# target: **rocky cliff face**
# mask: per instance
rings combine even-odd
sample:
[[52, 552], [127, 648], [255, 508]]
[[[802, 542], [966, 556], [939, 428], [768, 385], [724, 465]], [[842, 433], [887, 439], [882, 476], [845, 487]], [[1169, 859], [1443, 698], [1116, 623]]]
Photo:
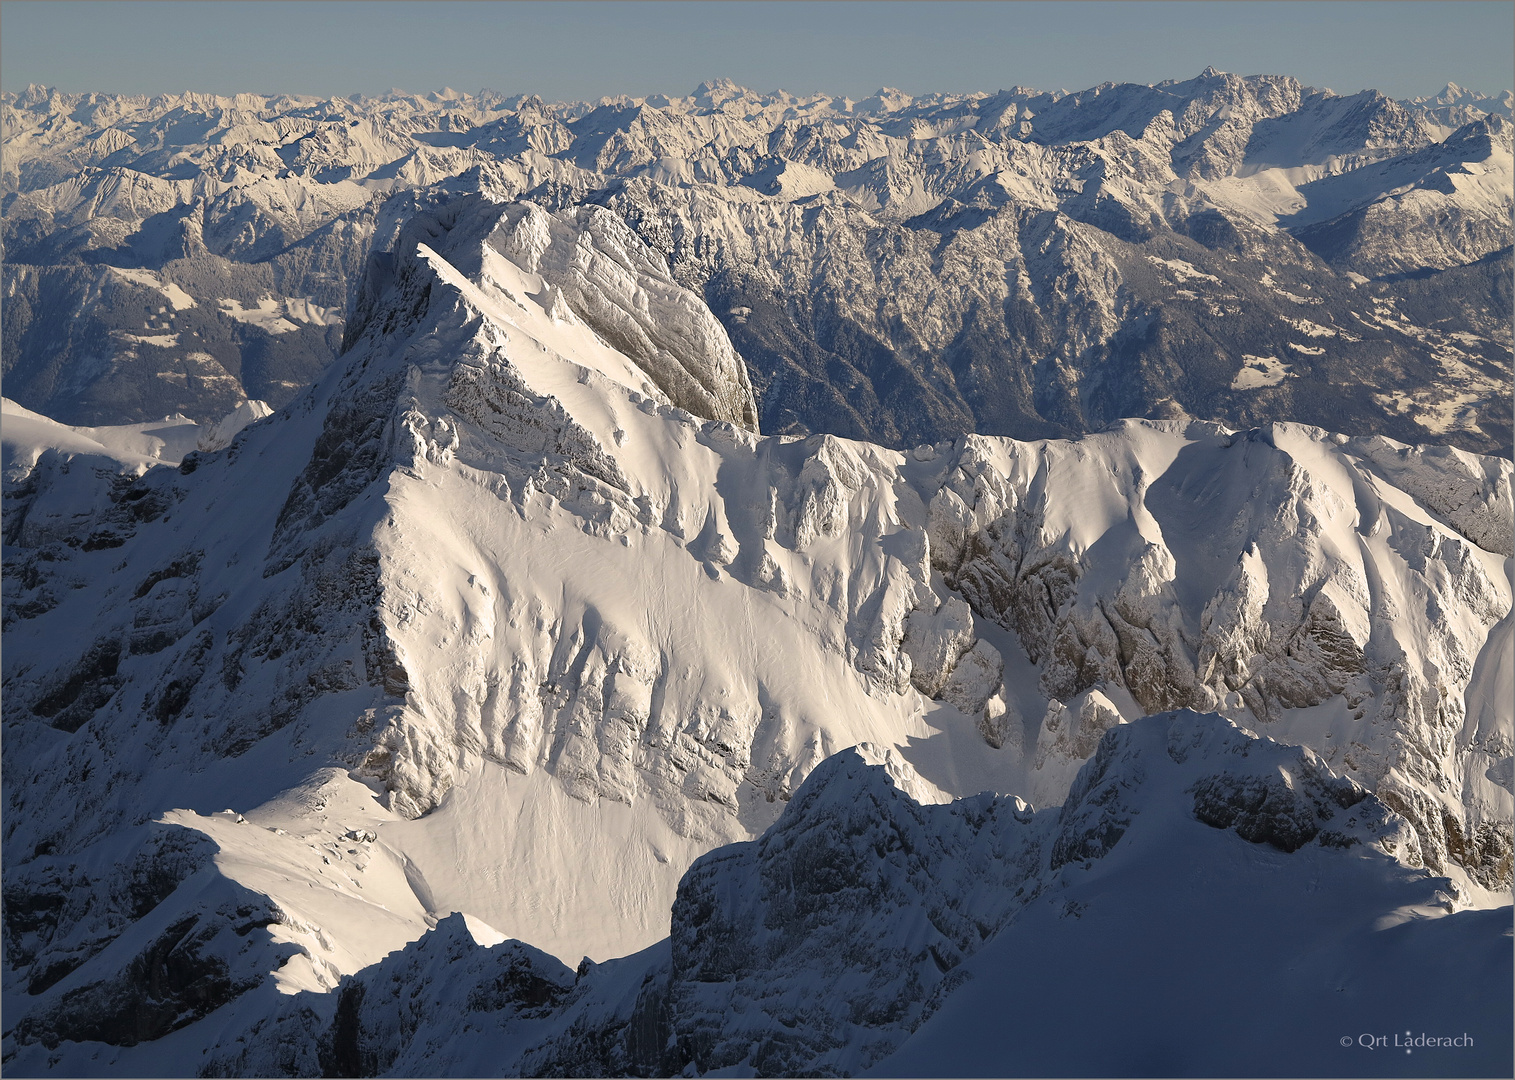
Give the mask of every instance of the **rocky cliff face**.
[[[1238, 432], [1213, 423], [1129, 421], [1081, 439], [1028, 442], [974, 435], [900, 451], [830, 436], [761, 436], [750, 428], [755, 402], [719, 323], [606, 208], [546, 209], [473, 196], [415, 215], [367, 272], [341, 363], [294, 403], [171, 470], [56, 447], [7, 460], [6, 733], [7, 1052], [39, 1061], [66, 1042], [124, 1048], [236, 1073], [238, 1024], [273, 1022], [279, 997], [296, 999], [287, 1069], [380, 1070], [418, 1014], [389, 1012], [385, 990], [333, 989], [459, 910], [530, 946], [492, 1000], [533, 1024], [568, 1000], [599, 1002], [572, 1022], [606, 1062], [663, 1060], [670, 1016], [690, 1018], [676, 1068], [739, 1066], [753, 1052], [744, 1029], [711, 1026], [748, 999], [813, 1017], [814, 1031], [769, 1034], [764, 1069], [859, 1068], [900, 1047], [957, 965], [1010, 919], [1028, 859], [1054, 872], [1116, 844], [1126, 816], [1097, 759], [1141, 715], [1183, 707], [1214, 711], [1242, 729], [1310, 747], [1280, 782], [1260, 774], [1194, 788], [1194, 820], [1282, 850], [1317, 844], [1363, 789], [1388, 809], [1394, 858], [1448, 878], [1460, 905], [1497, 906], [1509, 886], [1510, 463], [1500, 459], [1282, 424]], [[867, 741], [916, 803], [864, 772], [765, 835], [819, 764]], [[766, 990], [777, 968], [811, 962], [811, 947], [887, 977], [835, 985], [850, 1013], [820, 989]], [[620, 958], [668, 938], [665, 977], [625, 960], [583, 991], [543, 956]], [[1032, 842], [1026, 807], [1007, 797], [922, 807], [988, 790], [1063, 809], [1056, 838]], [[828, 841], [839, 814], [870, 837], [871, 857]], [[592, 1069], [543, 1042], [526, 1071]], [[899, 847], [845, 807], [860, 798], [888, 817]], [[889, 946], [852, 945], [879, 918]], [[764, 836], [691, 871], [704, 852]], [[470, 951], [453, 926], [435, 948]], [[789, 892], [796, 873], [820, 892]]]
[[751, 371], [764, 432], [829, 433], [902, 448], [973, 432], [1022, 438], [1072, 437], [1122, 418], [1195, 416], [1242, 428], [1284, 419], [1346, 432], [1500, 453], [1510, 446], [1508, 302], [1511, 167], [1508, 105], [1457, 93], [1445, 102], [1398, 103], [1371, 92], [1344, 98], [1274, 75], [1244, 78], [1208, 70], [1194, 79], [1148, 86], [1106, 84], [1075, 94], [878, 95], [865, 101], [755, 93], [721, 82], [687, 97], [558, 104], [487, 94], [321, 101], [249, 95], [138, 99], [32, 90], [5, 99], [6, 391], [24, 405], [71, 423], [121, 423], [182, 411], [201, 420], [222, 416], [242, 395], [282, 406], [330, 360], [369, 252], [388, 250], [402, 220], [466, 190], [535, 201], [551, 209], [603, 204], [640, 235], [678, 282], [701, 293]]

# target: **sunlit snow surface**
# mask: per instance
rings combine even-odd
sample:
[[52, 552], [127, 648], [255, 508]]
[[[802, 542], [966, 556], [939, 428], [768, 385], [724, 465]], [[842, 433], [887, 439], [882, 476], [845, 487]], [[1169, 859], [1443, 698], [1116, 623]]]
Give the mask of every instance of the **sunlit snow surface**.
[[6, 449], [5, 465], [7, 473], [19, 478], [27, 474], [47, 450], [55, 449], [69, 455], [91, 455], [118, 462], [124, 467], [140, 472], [159, 463], [177, 464], [194, 447], [199, 434], [197, 424], [181, 416], [168, 417], [159, 422], [94, 428], [70, 427], [62, 425], [6, 399], [0, 399], [0, 413], [3, 417], [3, 439]]
[[[762, 835], [820, 763], [861, 742], [894, 780], [833, 765], [900, 813], [939, 823], [979, 812], [940, 804], [987, 790], [1026, 860], [1022, 879], [1065, 903], [1009, 907], [1010, 879], [977, 883], [972, 838], [942, 842], [945, 898], [983, 912], [983, 936], [900, 963], [935, 987], [959, 964], [975, 978], [942, 989], [935, 1019], [879, 989], [881, 1018], [803, 1040], [788, 1067], [1052, 1072], [1047, 1047], [999, 1068], [985, 1019], [1019, 984], [1087, 1017], [1027, 1012], [1026, 1030], [1080, 1029], [1142, 994], [1157, 954], [1119, 959], [1120, 941], [1190, 965], [1187, 939], [1233, 950], [1238, 922], [1267, 971], [1257, 1015], [1289, 1018], [1290, 948], [1317, 982], [1344, 966], [1360, 986], [1378, 920], [1406, 911], [1470, 954], [1504, 947], [1480, 909], [1509, 903], [1496, 877], [1452, 858], [1447, 820], [1471, 841], [1510, 822], [1510, 463], [1285, 425], [1236, 434], [1214, 424], [1127, 422], [1073, 443], [971, 437], [903, 453], [831, 437], [763, 439], [741, 425], [754, 414], [739, 360], [703, 303], [677, 287], [610, 213], [494, 204], [475, 197], [412, 221], [358, 303], [358, 343], [310, 394], [174, 471], [150, 470], [132, 496], [106, 494], [112, 476], [170, 457], [163, 434], [79, 432], [6, 406], [6, 430], [52, 463], [6, 524], [24, 545], [57, 547], [6, 638], [7, 884], [42, 891], [82, 870], [103, 896], [141, 847], [202, 833], [215, 847], [148, 913], [113, 921], [99, 910], [22, 943], [32, 956], [83, 962], [33, 996], [13, 973], [6, 987], [8, 1069], [134, 1074], [200, 1070], [207, 1048], [229, 1073], [283, 1069], [244, 1029], [265, 1014], [314, 1034], [336, 1007], [332, 986], [421, 938], [390, 963], [426, 971], [437, 948], [484, 980], [504, 935], [548, 987], [574, 983], [564, 963], [633, 955], [509, 1039], [459, 1006], [417, 1015], [426, 1039], [382, 1067], [428, 1074], [550, 1065], [525, 1053], [578, 1020], [619, 1030], [661, 959], [681, 876], [702, 852]], [[1308, 775], [1348, 774], [1395, 804], [1347, 855], [1318, 845], [1286, 854], [1197, 822], [1183, 764], [1144, 714], [1187, 703], [1307, 751]], [[189, 917], [244, 994], [198, 1022], [130, 1049], [68, 1042], [55, 1063], [47, 1039], [107, 1020], [134, 957]], [[1068, 792], [1085, 759], [1104, 745], [1129, 747], [1123, 795], [1142, 822], [1094, 872], [1056, 861], [1056, 836], [1085, 804]], [[115, 693], [95, 706], [68, 679], [110, 641], [126, 641], [108, 676]], [[1206, 755], [1286, 754], [1211, 716]], [[1225, 1071], [1220, 1050], [1176, 1058], [1149, 1040], [1145, 1071]], [[792, 973], [751, 964], [760, 1021]], [[1343, 919], [1340, 952], [1293, 927], [1328, 910]], [[867, 980], [842, 954], [799, 952], [806, 971]], [[694, 1016], [728, 1014], [695, 981], [667, 991]], [[720, 1028], [721, 1068], [754, 1069], [739, 1028]], [[913, 950], [952, 919], [909, 915]], [[1118, 1072], [1113, 1034], [1078, 1062]], [[726, 898], [769, 895], [736, 870]], [[1498, 985], [1499, 971], [1468, 961], [1468, 985]], [[860, 942], [876, 932], [867, 905], [850, 910]], [[1235, 905], [1235, 922], [1204, 923], [1197, 913]], [[708, 865], [737, 866], [751, 848], [731, 848]], [[97, 544], [67, 548], [83, 522]], [[703, 401], [714, 421], [670, 404]], [[791, 828], [827, 827], [795, 809]], [[424, 936], [452, 911], [445, 939]], [[66, 521], [48, 500], [79, 504]]]

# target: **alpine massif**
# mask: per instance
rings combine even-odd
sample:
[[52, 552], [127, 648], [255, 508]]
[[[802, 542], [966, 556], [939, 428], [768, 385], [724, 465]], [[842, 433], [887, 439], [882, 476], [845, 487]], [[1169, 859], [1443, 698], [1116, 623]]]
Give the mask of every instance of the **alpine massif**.
[[[1185, 84], [955, 98], [797, 99], [708, 85], [693, 98], [550, 107], [532, 98], [129, 99], [33, 92], [6, 100], [4, 519], [4, 1068], [13, 1075], [908, 1075], [1185, 1074], [1490, 1075], [1508, 1072], [1515, 681], [1508, 326], [1511, 156], [1507, 101], [1394, 103], [1209, 72]], [[1413, 1055], [1359, 1044], [1410, 1026], [1423, 1040]]]
[[269, 97], [68, 95], [38, 87], [4, 97], [4, 371], [7, 397], [67, 424], [138, 423], [176, 412], [211, 422], [247, 397], [283, 406], [330, 361], [370, 249], [386, 250], [414, 210], [472, 191], [557, 209], [596, 202], [626, 221], [682, 285], [702, 295], [748, 365], [765, 433], [844, 435], [899, 449], [971, 432], [1024, 438], [1073, 437], [1130, 416], [1200, 417], [1243, 428], [1283, 418], [1341, 432], [1507, 453], [1511, 442], [1511, 95], [1489, 100], [1452, 86], [1435, 99], [1399, 103], [1372, 92], [1342, 98], [1283, 77], [1240, 77], [1208, 69], [1195, 79], [1150, 86], [1106, 84], [1074, 95], [1023, 90], [913, 98], [887, 89], [864, 101], [756, 93], [719, 81], [689, 96], [549, 105], [536, 98], [444, 93], [327, 100]]

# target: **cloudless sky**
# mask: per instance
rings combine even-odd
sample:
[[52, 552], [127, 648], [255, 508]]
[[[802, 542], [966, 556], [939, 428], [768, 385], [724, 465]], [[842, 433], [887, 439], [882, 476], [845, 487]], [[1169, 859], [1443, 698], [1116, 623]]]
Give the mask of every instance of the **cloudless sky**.
[[885, 85], [909, 92], [995, 90], [1015, 85], [1074, 91], [1107, 81], [1152, 82], [1193, 77], [1207, 65], [1243, 74], [1284, 74], [1345, 94], [1372, 87], [1396, 98], [1435, 93], [1449, 81], [1490, 94], [1515, 86], [1515, 3], [1508, 0], [1441, 0], [1431, 3], [1367, 0], [996, 3], [894, 2], [552, 3], [263, 0], [259, 2], [8, 0], [0, 5], [0, 86], [14, 92], [35, 81], [71, 92], [161, 93], [186, 90], [336, 95], [444, 88], [537, 93], [550, 100], [594, 99], [604, 95], [686, 94], [707, 78], [726, 77], [755, 89], [865, 97]]

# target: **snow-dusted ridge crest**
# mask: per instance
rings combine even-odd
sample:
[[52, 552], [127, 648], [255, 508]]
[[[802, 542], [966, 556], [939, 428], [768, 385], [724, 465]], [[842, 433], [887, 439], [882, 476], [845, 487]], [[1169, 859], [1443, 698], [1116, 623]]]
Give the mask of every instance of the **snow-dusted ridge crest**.
[[[1392, 810], [1398, 858], [1447, 878], [1457, 907], [1503, 904], [1510, 884], [1511, 466], [1507, 460], [1283, 424], [1238, 433], [1210, 423], [1129, 421], [1076, 441], [964, 437], [904, 453], [833, 436], [761, 437], [743, 365], [710, 312], [605, 208], [545, 209], [472, 197], [415, 217], [370, 267], [341, 359], [312, 391], [215, 450], [134, 478], [68, 449], [7, 482], [6, 727], [7, 1052], [33, 1054], [59, 1039], [202, 1050], [225, 1019], [267, 1013], [282, 991], [322, 995], [459, 910], [530, 946], [520, 960], [549, 989], [561, 980], [546, 957], [621, 957], [665, 939], [681, 876], [702, 853], [763, 834], [818, 765], [849, 745], [872, 743], [919, 802], [989, 791], [1056, 806], [1111, 728], [1176, 707], [1219, 712], [1239, 727], [1298, 744]], [[32, 528], [84, 500], [86, 524], [68, 537]], [[174, 958], [143, 1011], [142, 971]]]

